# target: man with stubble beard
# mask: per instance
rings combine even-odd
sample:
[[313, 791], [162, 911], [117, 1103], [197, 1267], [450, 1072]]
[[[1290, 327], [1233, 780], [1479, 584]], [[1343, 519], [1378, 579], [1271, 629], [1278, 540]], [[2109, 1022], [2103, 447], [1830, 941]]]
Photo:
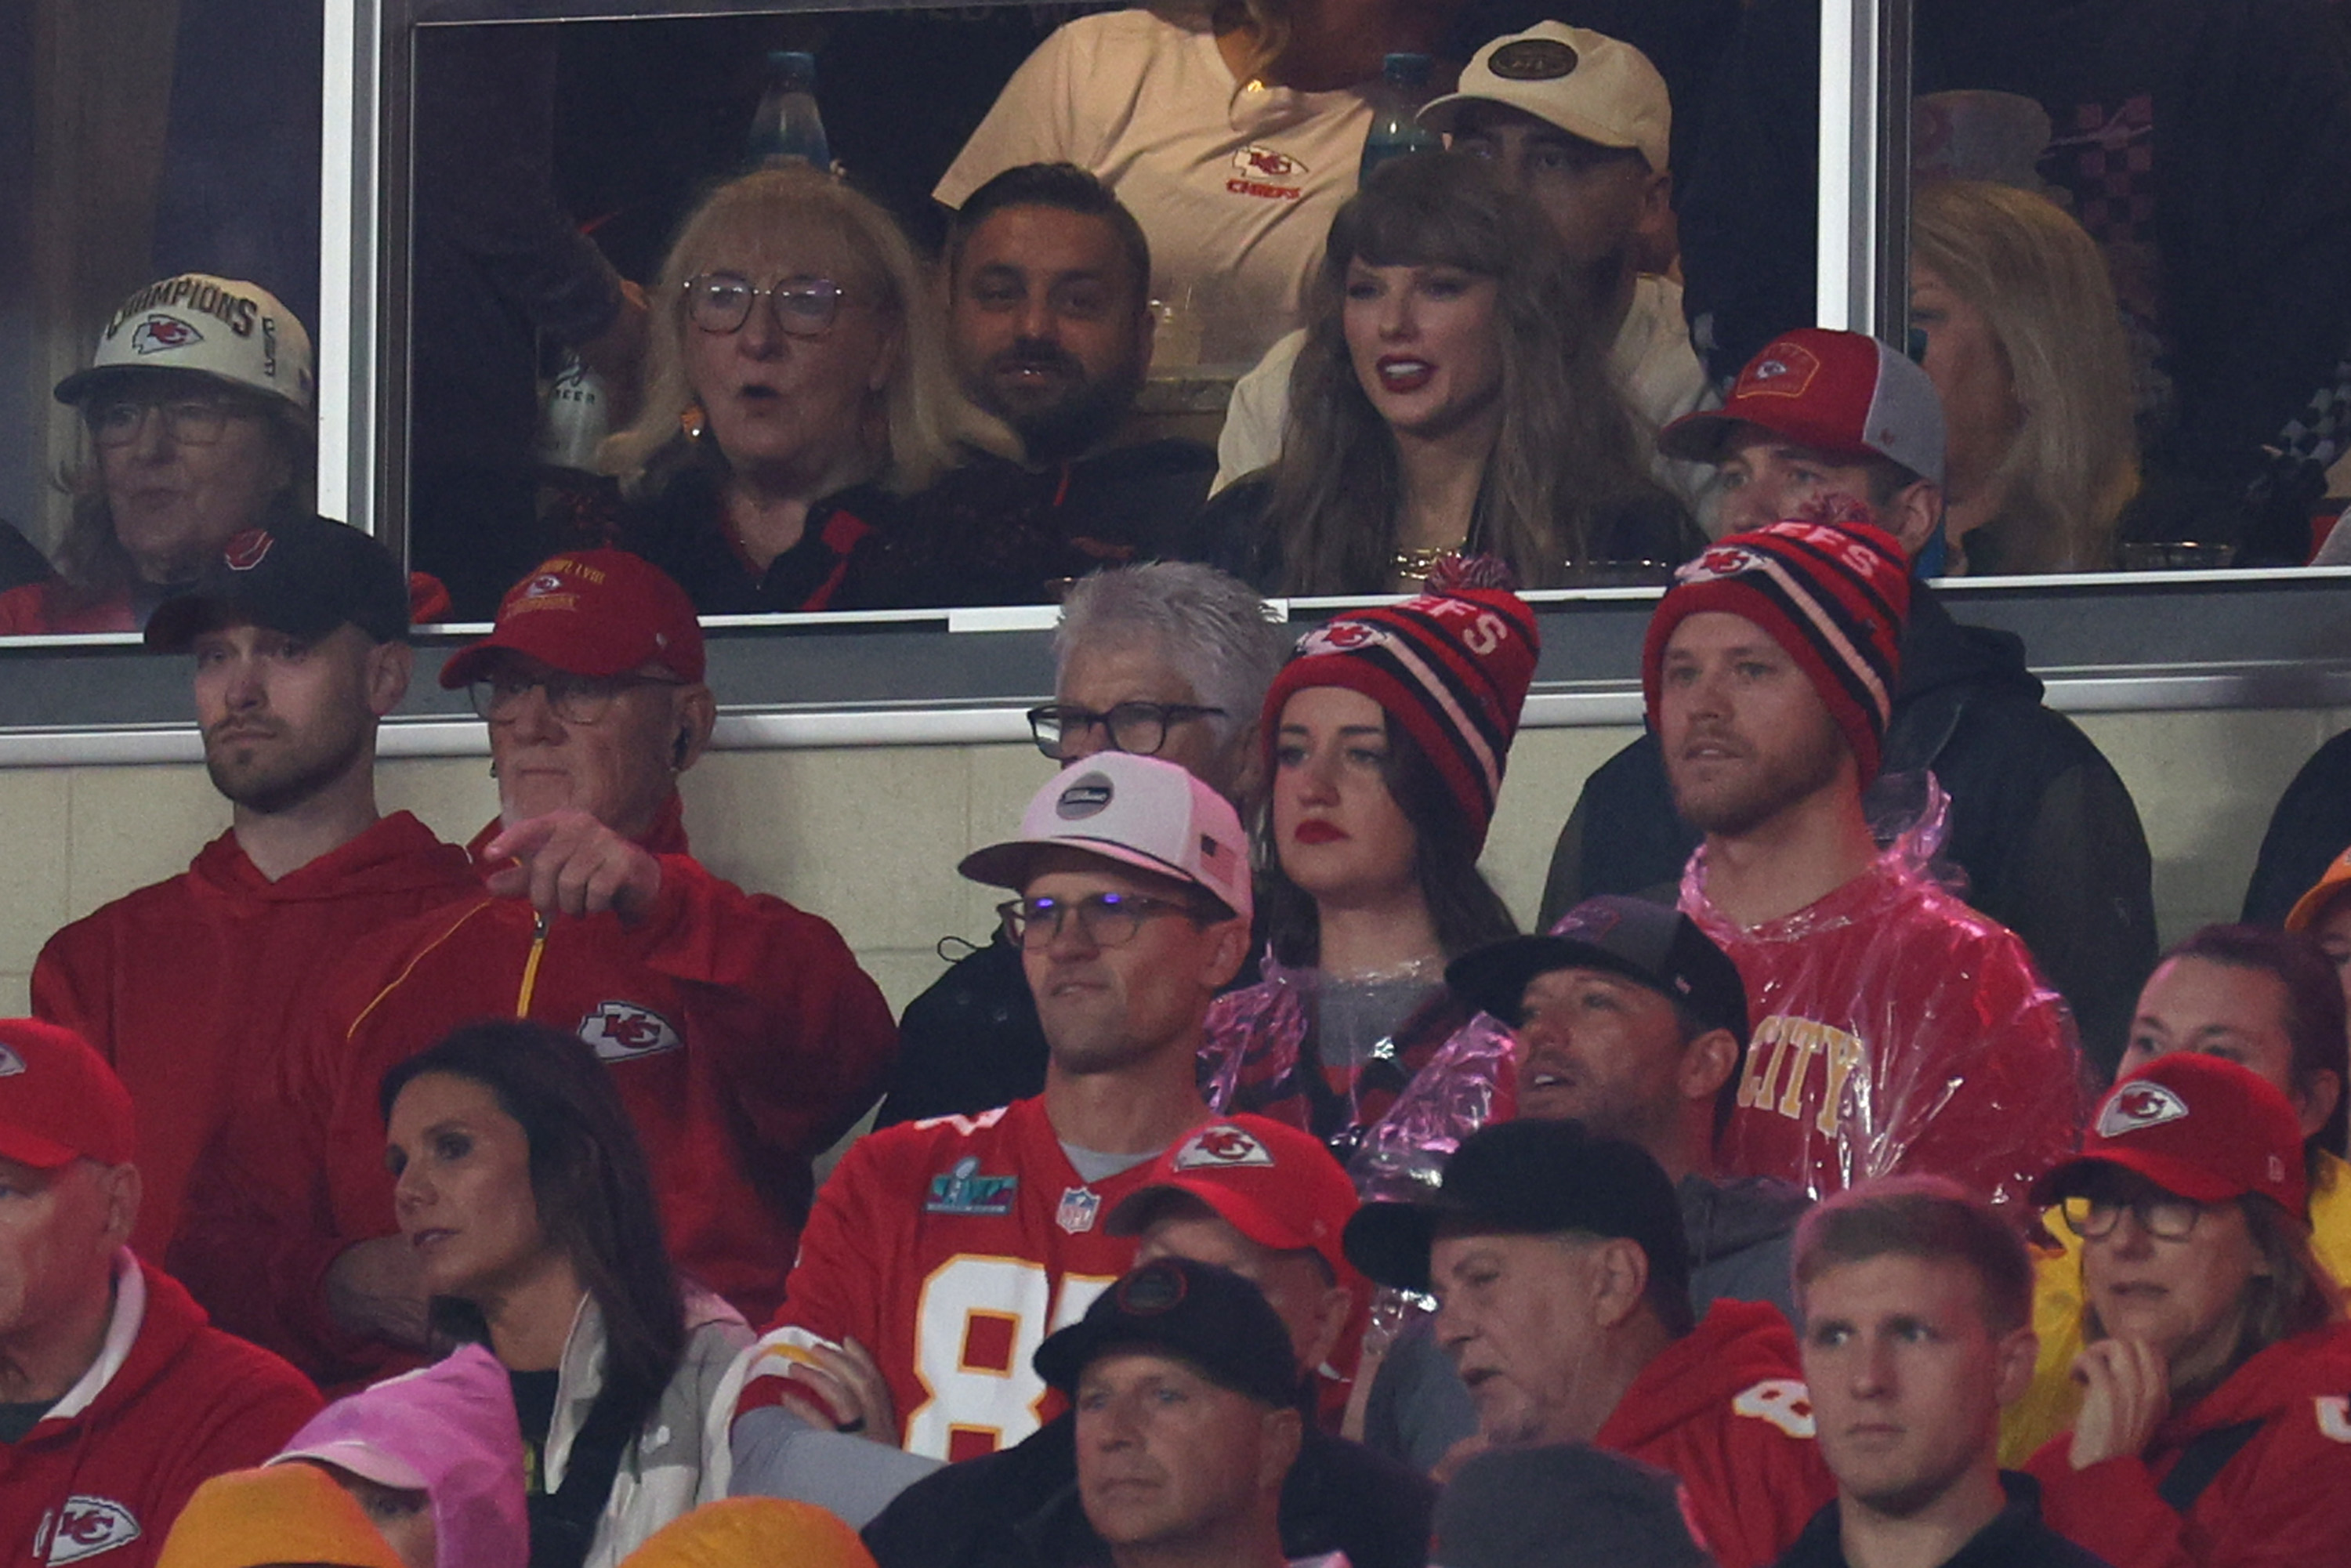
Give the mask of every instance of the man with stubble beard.
[[2078, 1056], [2070, 1016], [2014, 935], [1959, 903], [1931, 874], [1940, 822], [1931, 820], [1880, 849], [1863, 811], [1862, 791], [1878, 771], [1907, 599], [1907, 566], [1896, 539], [1868, 524], [1782, 523], [1729, 536], [1680, 571], [1648, 627], [1644, 653], [1645, 695], [1678, 814], [1706, 835], [1683, 876], [1679, 906], [1740, 970], [1754, 1027], [1719, 1159], [1723, 1174], [1786, 1178], [1822, 1197], [1893, 1172], [1945, 1175], [1998, 1203], [2022, 1202], [2032, 1181], [2070, 1149], [2080, 1111]]
[[392, 925], [474, 892], [467, 857], [407, 813], [379, 814], [373, 779], [378, 724], [404, 696], [412, 669], [407, 579], [387, 550], [358, 530], [318, 517], [285, 517], [232, 538], [189, 593], [159, 607], [144, 632], [150, 649], [193, 654], [193, 691], [209, 777], [231, 806], [231, 829], [204, 848], [183, 873], [137, 891], [63, 928], [43, 948], [30, 984], [35, 1013], [83, 1035], [111, 1063], [137, 1106], [144, 1195], [130, 1245], [178, 1275], [222, 1327], [254, 1333], [259, 1326], [238, 1320], [237, 1254], [204, 1244], [209, 1220], [193, 1209], [269, 1208], [283, 1199], [224, 1134], [241, 1107], [272, 1082], [288, 1038], [308, 1023], [329, 963]]
[[1248, 842], [1232, 805], [1179, 766], [1155, 758], [1109, 751], [1071, 763], [1030, 800], [1017, 838], [975, 852], [959, 867], [966, 877], [1015, 893], [999, 909], [1020, 956], [1050, 1053], [1043, 1094], [971, 1116], [945, 1116], [878, 1130], [851, 1148], [817, 1198], [777, 1322], [739, 1369], [732, 1445], [737, 1477], [776, 1473], [771, 1447], [798, 1435], [789, 1422], [859, 1434], [933, 1459], [955, 1460], [1013, 1446], [1039, 1429], [1048, 1390], [1029, 1359], [1046, 1335], [1072, 1322], [1133, 1262], [1134, 1239], [1112, 1233], [1108, 1214], [1146, 1181], [1153, 1158], [1209, 1117], [1193, 1072], [1208, 1005], [1244, 959], [1252, 909]]
[[944, 267], [949, 349], [964, 396], [1009, 426], [1023, 444], [1021, 461], [970, 451], [967, 462], [909, 503], [909, 524], [886, 542], [876, 569], [880, 599], [892, 603], [988, 604], [1054, 601], [1060, 586], [1103, 567], [1135, 561], [1200, 559], [1196, 520], [1217, 464], [1209, 448], [1187, 440], [1147, 437], [1134, 417], [1155, 338], [1149, 244], [1135, 219], [1094, 176], [1069, 163], [1034, 163], [1005, 170], [972, 193], [954, 216]]

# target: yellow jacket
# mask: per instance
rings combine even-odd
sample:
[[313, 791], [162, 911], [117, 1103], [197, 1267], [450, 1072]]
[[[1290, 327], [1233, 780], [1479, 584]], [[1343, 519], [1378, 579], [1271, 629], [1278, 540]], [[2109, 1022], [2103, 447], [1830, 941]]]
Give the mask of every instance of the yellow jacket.
[[[2072, 1427], [2083, 1393], [2071, 1375], [2072, 1364], [2083, 1346], [2080, 1243], [2053, 1209], [2045, 1218], [2047, 1228], [2059, 1240], [2060, 1250], [2042, 1253], [2037, 1260], [2032, 1322], [2040, 1340], [2033, 1381], [2024, 1396], [2003, 1413], [2000, 1457], [2003, 1468], [2020, 1469], [2044, 1442]], [[2332, 1155], [2321, 1154], [2311, 1197], [2314, 1251], [2338, 1281], [2351, 1282], [2351, 1165]]]

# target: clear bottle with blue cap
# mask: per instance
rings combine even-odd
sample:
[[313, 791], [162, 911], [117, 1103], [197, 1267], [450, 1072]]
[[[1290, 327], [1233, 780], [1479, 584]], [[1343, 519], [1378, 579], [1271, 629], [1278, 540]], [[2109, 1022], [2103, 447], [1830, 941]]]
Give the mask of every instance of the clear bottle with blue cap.
[[1415, 53], [1393, 53], [1385, 55], [1381, 81], [1374, 95], [1374, 119], [1362, 155], [1358, 179], [1367, 179], [1379, 164], [1413, 152], [1443, 150], [1442, 139], [1437, 132], [1420, 125], [1416, 116], [1428, 99], [1433, 63], [1429, 56]]
[[832, 168], [828, 141], [815, 94], [816, 68], [814, 55], [803, 51], [779, 50], [768, 54], [768, 85], [754, 116], [747, 149], [751, 167], [770, 167], [800, 161], [822, 172]]

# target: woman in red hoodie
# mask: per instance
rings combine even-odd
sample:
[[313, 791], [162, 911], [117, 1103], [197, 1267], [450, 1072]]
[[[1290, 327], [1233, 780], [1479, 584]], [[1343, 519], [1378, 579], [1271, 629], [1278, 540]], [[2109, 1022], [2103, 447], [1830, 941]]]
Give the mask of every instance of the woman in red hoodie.
[[2074, 1428], [2042, 1448], [2029, 1467], [2044, 1487], [2044, 1516], [2054, 1528], [2122, 1568], [2218, 1568], [2232, 1564], [2351, 1562], [2351, 1334], [2337, 1286], [2311, 1253], [2300, 1124], [2284, 1094], [2246, 1068], [2215, 1057], [2178, 1051], [2120, 1082], [2103, 1102], [2079, 1155], [2042, 1178], [2035, 1202], [2064, 1201], [2064, 1221], [2082, 1238], [2085, 1346], [2074, 1367], [2086, 1392]]

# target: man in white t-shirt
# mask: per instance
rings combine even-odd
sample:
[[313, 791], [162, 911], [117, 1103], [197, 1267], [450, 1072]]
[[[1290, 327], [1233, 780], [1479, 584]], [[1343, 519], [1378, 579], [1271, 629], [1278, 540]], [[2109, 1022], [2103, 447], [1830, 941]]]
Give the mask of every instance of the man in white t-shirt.
[[[1549, 21], [1481, 48], [1461, 76], [1459, 91], [1434, 100], [1420, 112], [1421, 123], [1448, 135], [1453, 152], [1490, 161], [1508, 183], [1539, 203], [1615, 328], [1611, 368], [1646, 442], [1668, 421], [1705, 404], [1711, 393], [1687, 337], [1677, 283], [1638, 271], [1640, 252], [1670, 234], [1672, 181], [1667, 166], [1672, 110], [1665, 80], [1638, 48], [1597, 33]], [[1218, 445], [1217, 489], [1280, 457], [1290, 371], [1304, 340], [1302, 330], [1285, 337], [1236, 386]], [[1712, 474], [1705, 465], [1660, 460], [1656, 476], [1695, 507], [1702, 505]]]
[[1316, 92], [1241, 78], [1202, 8], [1134, 8], [1082, 16], [1052, 33], [1016, 72], [933, 193], [956, 209], [987, 179], [1018, 164], [1068, 162], [1094, 173], [1143, 225], [1154, 259], [1152, 295], [1165, 308], [1154, 358], [1157, 365], [1251, 363], [1299, 320], [1299, 306], [1337, 210], [1352, 193], [1371, 118], [1369, 83]]

